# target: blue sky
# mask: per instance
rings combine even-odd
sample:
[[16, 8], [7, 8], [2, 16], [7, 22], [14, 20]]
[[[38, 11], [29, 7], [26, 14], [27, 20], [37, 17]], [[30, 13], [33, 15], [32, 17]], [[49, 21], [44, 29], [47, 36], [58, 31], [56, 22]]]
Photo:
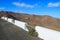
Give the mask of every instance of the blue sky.
[[11, 11], [21, 13], [33, 14], [40, 15], [48, 15], [58, 18], [60, 18], [60, 0], [0, 0], [0, 10], [9, 11]]

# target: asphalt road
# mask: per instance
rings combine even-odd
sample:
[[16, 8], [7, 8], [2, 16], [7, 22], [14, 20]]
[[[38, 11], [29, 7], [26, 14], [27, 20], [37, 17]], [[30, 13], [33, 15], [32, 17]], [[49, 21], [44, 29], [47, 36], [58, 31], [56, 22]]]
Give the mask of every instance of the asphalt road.
[[0, 40], [43, 40], [37, 37], [34, 37], [30, 36], [27, 32], [20, 28], [15, 25], [12, 24], [4, 20], [0, 19]]

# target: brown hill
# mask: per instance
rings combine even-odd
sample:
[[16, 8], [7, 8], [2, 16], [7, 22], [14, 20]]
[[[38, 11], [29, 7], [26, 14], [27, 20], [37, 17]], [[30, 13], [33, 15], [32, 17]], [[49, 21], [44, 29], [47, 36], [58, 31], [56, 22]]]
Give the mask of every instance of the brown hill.
[[59, 31], [60, 31], [60, 19], [56, 18], [46, 15], [42, 16], [36, 15], [32, 15], [21, 13], [8, 12], [1, 12], [0, 13], [2, 13], [3, 16], [12, 16], [17, 20], [23, 21], [28, 23], [29, 25], [29, 27], [33, 28], [37, 25], [41, 26], [52, 29]]

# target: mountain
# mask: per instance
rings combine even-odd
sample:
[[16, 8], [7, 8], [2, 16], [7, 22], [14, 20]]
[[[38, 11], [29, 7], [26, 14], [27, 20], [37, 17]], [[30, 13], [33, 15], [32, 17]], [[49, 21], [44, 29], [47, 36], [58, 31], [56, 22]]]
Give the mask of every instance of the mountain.
[[[26, 22], [29, 24], [29, 27], [34, 28], [35, 28], [36, 25], [42, 26], [47, 28], [55, 30], [60, 31], [60, 19], [52, 17], [48, 15], [42, 15], [44, 16], [38, 15], [33, 15], [35, 14], [30, 15], [30, 14], [21, 13], [9, 12], [0, 12], [0, 15], [9, 17], [10, 16], [12, 16], [14, 19]], [[12, 17], [10, 17], [10, 18], [11, 18]]]

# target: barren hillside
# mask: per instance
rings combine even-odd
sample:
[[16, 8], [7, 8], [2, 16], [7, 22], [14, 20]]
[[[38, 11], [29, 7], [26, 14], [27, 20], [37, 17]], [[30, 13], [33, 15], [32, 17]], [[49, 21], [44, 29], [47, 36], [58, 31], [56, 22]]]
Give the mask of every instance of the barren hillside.
[[60, 31], [60, 19], [56, 18], [46, 15], [40, 16], [42, 15], [38, 16], [40, 15], [32, 15], [21, 13], [8, 12], [0, 12], [3, 16], [7, 16], [8, 18], [9, 15], [12, 16], [17, 20], [23, 21], [28, 23], [29, 25], [29, 27], [33, 28], [37, 25], [43, 26], [47, 28], [53, 29], [59, 31]]

